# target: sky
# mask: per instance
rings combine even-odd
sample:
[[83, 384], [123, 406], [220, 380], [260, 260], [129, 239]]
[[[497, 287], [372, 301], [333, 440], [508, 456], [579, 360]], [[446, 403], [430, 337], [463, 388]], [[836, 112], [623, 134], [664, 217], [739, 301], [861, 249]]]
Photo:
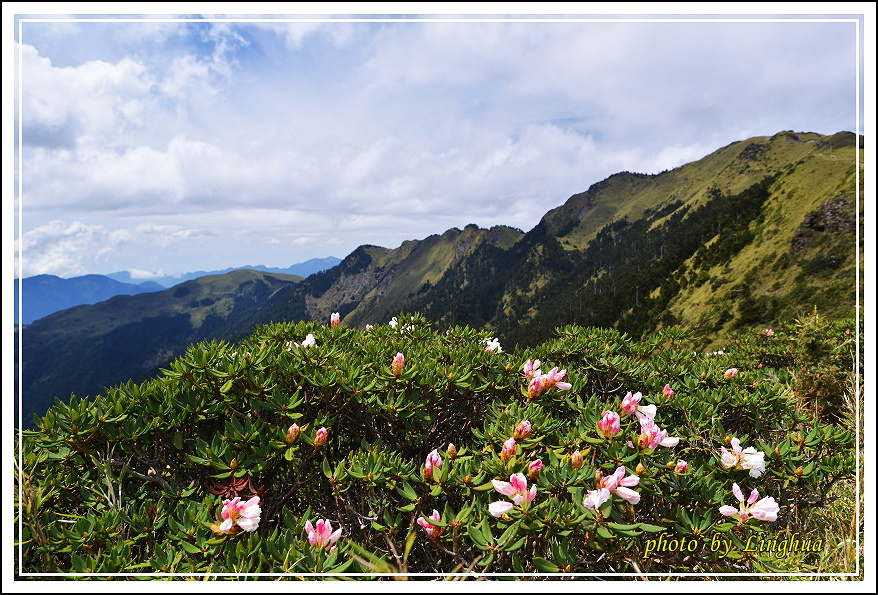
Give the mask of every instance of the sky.
[[92, 15], [89, 23], [73, 10], [67, 15], [22, 13], [14, 26], [15, 84], [21, 100], [15, 115], [15, 276], [51, 274], [63, 277], [128, 270], [137, 279], [248, 265], [281, 267], [330, 255], [342, 258], [362, 243], [393, 247], [456, 227], [507, 225], [526, 231], [570, 196], [619, 171], [658, 173], [700, 158], [734, 141], [790, 130], [831, 134], [843, 130], [862, 133], [863, 94], [856, 91], [863, 74], [855, 20], [843, 14], [623, 15], [325, 14], [260, 16], [188, 14]]

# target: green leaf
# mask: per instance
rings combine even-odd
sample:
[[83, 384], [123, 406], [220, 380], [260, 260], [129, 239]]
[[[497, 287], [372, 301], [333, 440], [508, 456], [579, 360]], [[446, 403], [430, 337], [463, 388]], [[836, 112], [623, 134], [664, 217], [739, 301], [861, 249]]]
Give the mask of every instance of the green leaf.
[[646, 532], [654, 533], [664, 531], [667, 529], [664, 527], [658, 526], [646, 523], [639, 523], [637, 527], [642, 530]]
[[640, 524], [621, 524], [613, 522], [608, 522], [607, 526], [617, 530], [628, 531], [636, 529], [640, 527]]
[[490, 482], [483, 484], [472, 488], [473, 490], [480, 491], [485, 491], [490, 490], [494, 488], [493, 484]]
[[555, 573], [559, 572], [560, 568], [553, 563], [543, 558], [539, 557], [534, 557], [533, 562], [534, 564], [540, 572], [551, 573]]
[[230, 378], [230, 379], [225, 382], [220, 389], [220, 393], [223, 394], [227, 394], [233, 385], [233, 379]]
[[477, 527], [469, 526], [467, 531], [469, 536], [475, 544], [483, 549], [487, 547], [489, 542]]
[[201, 549], [196, 546], [185, 541], [181, 541], [180, 544], [187, 552], [192, 554], [201, 553]]
[[401, 483], [403, 484], [397, 486], [396, 491], [401, 495], [409, 500], [414, 501], [418, 499], [417, 493], [414, 490], [411, 485], [406, 482]]
[[524, 544], [526, 540], [527, 536], [524, 536], [511, 545], [503, 548], [506, 552], [512, 552], [517, 550], [521, 548]]

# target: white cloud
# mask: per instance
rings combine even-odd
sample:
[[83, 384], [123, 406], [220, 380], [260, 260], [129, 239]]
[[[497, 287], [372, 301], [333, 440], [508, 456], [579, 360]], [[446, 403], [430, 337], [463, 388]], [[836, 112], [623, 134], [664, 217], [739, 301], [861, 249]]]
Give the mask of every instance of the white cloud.
[[213, 236], [212, 231], [168, 225], [141, 224], [131, 228], [110, 228], [101, 224], [89, 224], [78, 221], [68, 223], [61, 220], [53, 220], [24, 232], [15, 242], [15, 271], [21, 263], [24, 277], [40, 274], [53, 274], [64, 277], [80, 275], [93, 271], [114, 259], [120, 252], [156, 247], [168, 250], [166, 257], [193, 239]]
[[[21, 48], [24, 67], [24, 195], [26, 260], [38, 268], [64, 270], [101, 267], [159, 269], [173, 247], [198, 270], [280, 258], [289, 264], [367, 242], [387, 246], [472, 223], [486, 226], [503, 223], [529, 230], [545, 212], [618, 170], [655, 173], [698, 158], [736, 139], [791, 129], [836, 133], [853, 113], [853, 42], [831, 24], [509, 23], [295, 23], [117, 24], [34, 29]], [[218, 259], [216, 266], [195, 259]]]

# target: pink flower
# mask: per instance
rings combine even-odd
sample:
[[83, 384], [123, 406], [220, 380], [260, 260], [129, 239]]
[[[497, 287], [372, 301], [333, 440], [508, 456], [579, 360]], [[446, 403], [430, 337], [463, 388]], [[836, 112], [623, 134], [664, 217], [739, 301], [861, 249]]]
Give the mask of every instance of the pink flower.
[[775, 334], [772, 328], [767, 328], [764, 330], [764, 334], [767, 336], [772, 336]]
[[740, 522], [744, 522], [751, 517], [761, 520], [771, 522], [776, 521], [779, 510], [779, 506], [772, 497], [767, 497], [759, 500], [759, 494], [756, 489], [752, 490], [750, 495], [745, 502], [743, 494], [737, 483], [734, 483], [732, 489], [734, 496], [739, 500], [739, 508], [736, 509], [732, 506], [724, 505], [719, 508], [719, 512], [725, 516], [730, 516], [738, 518]]
[[425, 460], [425, 465], [423, 471], [424, 478], [428, 481], [433, 481], [433, 468], [442, 468], [442, 459], [437, 449], [433, 449], [427, 456]]
[[488, 510], [491, 515], [495, 517], [500, 517], [515, 508], [515, 506], [512, 502], [502, 501], [497, 501], [489, 504]]
[[727, 379], [735, 377], [738, 373], [738, 369], [736, 368], [730, 368], [725, 371], [723, 376]]
[[637, 407], [635, 413], [639, 420], [654, 420], [657, 413], [657, 406], [653, 404], [654, 405], [642, 405]]
[[528, 467], [528, 477], [532, 480], [534, 480], [538, 477], [539, 473], [544, 467], [542, 460], [538, 459], [531, 462]]
[[364, 328], [366, 330], [372, 330], [374, 328], [372, 324], [366, 324]]
[[506, 461], [517, 453], [517, 447], [515, 439], [511, 437], [506, 441], [505, 441], [501, 450], [500, 455], [501, 460], [505, 463]]
[[633, 474], [625, 477], [626, 470], [624, 466], [619, 466], [613, 474], [606, 477], [601, 477], [602, 473], [598, 469], [598, 489], [606, 489], [629, 502], [636, 505], [640, 500], [640, 494], [629, 488], [639, 485], [639, 477]]
[[620, 408], [621, 416], [636, 414], [639, 419], [645, 417], [651, 419], [655, 417], [657, 409], [655, 405], [640, 405], [643, 395], [639, 392], [633, 394], [629, 391], [623, 398]]
[[749, 475], [754, 478], [758, 478], [764, 473], [766, 468], [765, 461], [765, 453], [757, 450], [752, 446], [745, 449], [741, 449], [739, 438], [731, 438], [732, 451], [728, 451], [725, 447], [721, 447], [720, 457], [722, 465], [726, 468], [744, 469], [749, 470]]
[[338, 312], [334, 312], [331, 314], [330, 321], [330, 326], [333, 327], [340, 325], [340, 316]]
[[531, 423], [527, 420], [522, 420], [516, 427], [514, 431], [513, 436], [516, 440], [520, 440], [527, 437], [531, 433], [532, 429]]
[[259, 505], [260, 500], [259, 496], [255, 496], [245, 502], [242, 502], [240, 496], [230, 500], [224, 500], [221, 515], [224, 520], [220, 525], [217, 532], [221, 534], [233, 533], [237, 531], [236, 527], [244, 531], [251, 532], [255, 530], [258, 526], [260, 521], [261, 509]]
[[540, 368], [541, 363], [540, 360], [535, 360], [532, 362], [531, 360], [527, 360], [523, 368], [526, 377], [530, 380], [541, 373]]
[[679, 437], [669, 437], [666, 432], [656, 425], [653, 419], [640, 418], [641, 432], [637, 440], [638, 447], [642, 450], [652, 450], [658, 446], [669, 447], [675, 446], [679, 441]]
[[316, 448], [321, 446], [325, 444], [328, 438], [328, 433], [325, 427], [321, 427], [321, 428], [317, 430], [314, 440], [314, 447]]
[[318, 520], [315, 528], [312, 524], [310, 520], [306, 522], [305, 527], [309, 544], [310, 545], [319, 549], [324, 547], [329, 550], [333, 549], [335, 543], [341, 535], [342, 530], [340, 528], [333, 533], [330, 520]]
[[547, 389], [546, 378], [544, 375], [539, 375], [532, 378], [528, 385], [528, 398], [532, 399], [538, 396]]
[[643, 395], [639, 392], [633, 394], [629, 391], [623, 398], [620, 408], [621, 416], [633, 414], [636, 410]]
[[573, 387], [571, 383], [566, 382], [567, 376], [566, 370], [559, 370], [557, 367], [553, 368], [546, 374], [549, 387], [553, 387], [562, 390], [568, 390]]
[[394, 357], [391, 364], [391, 368], [394, 375], [398, 378], [401, 374], [405, 363], [405, 359], [403, 354], [398, 352]]
[[610, 490], [606, 488], [599, 488], [599, 489], [588, 491], [583, 503], [586, 508], [590, 510], [595, 510], [598, 508], [610, 498]]
[[551, 369], [547, 374], [542, 374], [539, 369], [540, 361], [536, 359], [533, 363], [529, 359], [525, 364], [523, 369], [526, 376], [529, 380], [528, 389], [528, 398], [532, 399], [538, 396], [550, 388], [556, 388], [560, 390], [569, 390], [573, 386], [567, 381], [567, 374], [566, 370], [561, 370], [556, 367]]
[[[424, 528], [427, 535], [430, 539], [436, 539], [443, 533], [443, 529], [432, 524], [426, 519], [422, 517], [417, 519], [417, 523]], [[434, 509], [432, 514], [428, 519], [435, 521], [441, 521], [440, 513]]]
[[688, 463], [684, 460], [681, 459], [677, 461], [675, 468], [674, 466], [674, 471], [679, 474], [684, 473], [688, 470]]
[[602, 419], [597, 422], [597, 428], [605, 438], [610, 438], [619, 433], [621, 429], [620, 422], [620, 417], [618, 413], [608, 410], [604, 410]]
[[512, 505], [504, 502], [496, 502], [489, 505], [489, 511], [493, 516], [497, 517], [517, 506], [526, 511], [527, 504], [534, 500], [537, 492], [537, 488], [535, 484], [528, 491], [526, 478], [523, 474], [519, 473], [510, 476], [510, 482], [505, 482], [497, 480], [491, 480], [496, 491], [508, 497], [512, 500]]
[[671, 388], [669, 384], [666, 384], [662, 391], [664, 396], [668, 398], [672, 397], [675, 393]]

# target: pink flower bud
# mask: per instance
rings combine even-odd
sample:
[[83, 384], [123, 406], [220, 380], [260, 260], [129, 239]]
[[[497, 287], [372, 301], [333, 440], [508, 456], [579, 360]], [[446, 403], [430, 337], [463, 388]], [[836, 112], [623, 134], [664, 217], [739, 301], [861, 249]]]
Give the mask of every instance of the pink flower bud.
[[442, 468], [442, 459], [438, 452], [438, 450], [434, 449], [427, 455], [422, 473], [425, 480], [429, 482], [433, 480], [433, 468]]
[[668, 398], [672, 397], [675, 393], [671, 388], [669, 384], [666, 384], [662, 391], [664, 396]]
[[538, 459], [531, 462], [528, 467], [528, 477], [532, 480], [534, 480], [538, 477], [539, 473], [544, 467], [542, 460]]
[[620, 417], [615, 411], [604, 410], [602, 419], [597, 424], [598, 429], [605, 438], [610, 438], [621, 432]]
[[728, 379], [734, 377], [738, 375], [738, 369], [736, 368], [729, 368], [731, 369], [727, 369], [724, 373], [724, 378]]
[[584, 458], [580, 451], [578, 450], [571, 454], [571, 466], [574, 470], [578, 470], [583, 466], [584, 462]]
[[503, 445], [500, 454], [500, 458], [504, 463], [508, 461], [508, 459], [515, 455], [517, 452], [516, 442], [514, 438], [509, 438]]
[[317, 430], [314, 440], [314, 444], [315, 448], [319, 447], [323, 445], [327, 442], [328, 435], [327, 431], [325, 427], [321, 427], [321, 428]]
[[688, 463], [683, 459], [678, 460], [674, 469], [675, 473], [685, 473], [688, 469]]
[[288, 445], [294, 444], [298, 439], [300, 435], [300, 429], [298, 425], [294, 423], [288, 429], [286, 433], [286, 441]]
[[514, 431], [513, 438], [517, 440], [520, 440], [528, 436], [531, 432], [532, 428], [531, 423], [527, 420], [522, 420], [516, 427]]
[[[422, 526], [430, 539], [437, 539], [444, 532], [443, 528], [432, 525], [427, 519], [421, 517], [417, 519], [417, 523]], [[434, 521], [441, 521], [440, 513], [434, 509], [432, 515], [428, 519]]]
[[395, 377], [399, 377], [402, 373], [403, 368], [405, 364], [405, 359], [403, 354], [398, 352], [392, 361], [391, 366], [392, 371]]
[[334, 312], [331, 314], [330, 321], [330, 325], [331, 327], [335, 327], [340, 325], [340, 315], [338, 312]]

